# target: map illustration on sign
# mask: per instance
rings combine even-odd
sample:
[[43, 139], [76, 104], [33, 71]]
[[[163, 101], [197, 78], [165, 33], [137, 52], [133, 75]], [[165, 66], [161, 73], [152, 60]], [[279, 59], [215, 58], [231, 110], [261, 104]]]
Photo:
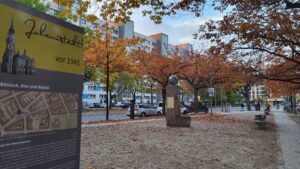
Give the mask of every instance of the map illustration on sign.
[[54, 93], [46, 92], [26, 91], [22, 91], [0, 90], [0, 129], [1, 137], [6, 135], [21, 134], [25, 134], [35, 132], [49, 131], [62, 129], [73, 128], [77, 128], [78, 104], [78, 94]]

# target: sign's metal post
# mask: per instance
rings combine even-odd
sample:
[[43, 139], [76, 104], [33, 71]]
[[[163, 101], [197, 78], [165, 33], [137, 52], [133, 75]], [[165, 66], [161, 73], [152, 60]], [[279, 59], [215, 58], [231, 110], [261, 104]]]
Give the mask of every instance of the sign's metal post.
[[211, 117], [212, 115], [212, 107], [213, 97], [215, 94], [215, 89], [213, 88], [208, 88], [208, 96], [211, 97]]
[[211, 95], [211, 117], [212, 115], [212, 105], [213, 97]]

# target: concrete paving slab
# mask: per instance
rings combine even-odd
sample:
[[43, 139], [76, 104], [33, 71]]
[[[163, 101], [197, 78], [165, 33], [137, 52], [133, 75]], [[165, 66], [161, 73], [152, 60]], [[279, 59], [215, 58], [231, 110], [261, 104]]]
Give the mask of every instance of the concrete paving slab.
[[282, 149], [284, 166], [279, 166], [279, 168], [292, 169], [299, 169], [300, 167], [300, 126], [292, 120], [290, 118], [282, 109], [276, 110], [273, 109], [272, 111], [274, 115], [275, 122], [278, 127], [279, 142], [281, 146]]

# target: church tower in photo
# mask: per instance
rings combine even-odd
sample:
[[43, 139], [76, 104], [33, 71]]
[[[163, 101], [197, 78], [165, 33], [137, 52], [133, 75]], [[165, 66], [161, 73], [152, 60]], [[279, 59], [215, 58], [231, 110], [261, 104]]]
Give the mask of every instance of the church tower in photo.
[[35, 72], [35, 63], [34, 59], [29, 58], [26, 54], [26, 50], [24, 50], [23, 54], [18, 53], [20, 51], [16, 52], [16, 41], [13, 18], [11, 21], [10, 29], [9, 27], [7, 38], [6, 41], [6, 47], [3, 56], [2, 63], [1, 72], [4, 72], [14, 74], [34, 74]]

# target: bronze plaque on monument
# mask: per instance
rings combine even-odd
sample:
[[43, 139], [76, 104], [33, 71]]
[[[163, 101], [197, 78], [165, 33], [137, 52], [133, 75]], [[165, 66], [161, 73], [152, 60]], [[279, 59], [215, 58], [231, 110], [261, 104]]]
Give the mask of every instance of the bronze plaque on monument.
[[167, 97], [167, 108], [169, 108], [173, 109], [174, 107], [174, 97]]

